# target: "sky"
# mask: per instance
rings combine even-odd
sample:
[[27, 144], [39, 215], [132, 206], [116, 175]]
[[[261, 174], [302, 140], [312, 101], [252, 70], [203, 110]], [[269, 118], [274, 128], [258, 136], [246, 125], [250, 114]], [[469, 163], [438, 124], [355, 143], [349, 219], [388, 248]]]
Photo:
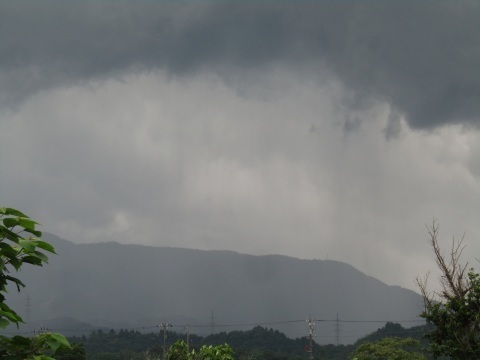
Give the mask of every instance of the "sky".
[[156, 1], [152, 0], [122, 1], [1, 1], [0, 9], [0, 205], [17, 208], [41, 223], [41, 229], [77, 243], [115, 241], [119, 243], [236, 251], [255, 255], [280, 254], [299, 258], [343, 261], [386, 283], [416, 290], [415, 278], [432, 271], [435, 284], [435, 260], [427, 241], [427, 228], [436, 218], [440, 233], [439, 242], [447, 254], [453, 239], [465, 238], [464, 262], [478, 268], [480, 191], [480, 1], [441, 1], [319, 1]]

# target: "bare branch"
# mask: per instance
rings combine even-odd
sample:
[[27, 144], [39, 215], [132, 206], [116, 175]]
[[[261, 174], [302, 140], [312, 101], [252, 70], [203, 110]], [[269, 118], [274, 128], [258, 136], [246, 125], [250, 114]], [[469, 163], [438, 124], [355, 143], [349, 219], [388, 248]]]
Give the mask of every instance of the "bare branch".
[[418, 275], [416, 278], [416, 283], [419, 288], [424, 301], [424, 308], [426, 309], [430, 306], [431, 306], [434, 300], [432, 296], [429, 293], [427, 289], [428, 278], [430, 274], [429, 272], [422, 278], [421, 279]]
[[461, 298], [470, 288], [468, 281], [465, 276], [465, 272], [467, 268], [468, 264], [462, 266], [460, 263], [460, 258], [465, 247], [463, 243], [464, 237], [458, 242], [453, 239], [452, 246], [448, 259], [443, 254], [438, 243], [438, 236], [439, 226], [434, 218], [431, 228], [427, 226], [429, 237], [429, 242], [434, 252], [437, 265], [441, 271], [440, 282], [442, 286], [441, 296], [447, 299], [455, 298]]

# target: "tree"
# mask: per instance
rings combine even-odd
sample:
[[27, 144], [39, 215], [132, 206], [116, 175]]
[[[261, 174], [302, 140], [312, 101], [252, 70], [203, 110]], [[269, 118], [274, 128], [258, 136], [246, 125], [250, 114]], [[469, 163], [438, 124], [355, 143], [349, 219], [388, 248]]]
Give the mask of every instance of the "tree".
[[68, 347], [62, 347], [58, 349], [55, 353], [55, 356], [56, 360], [85, 360], [86, 358], [86, 354], [85, 349], [83, 344], [76, 343], [72, 343], [71, 347], [67, 348]]
[[419, 347], [419, 343], [416, 339], [409, 338], [387, 337], [379, 341], [363, 343], [356, 348], [350, 355], [350, 359], [355, 360], [423, 360], [426, 358], [421, 354], [415, 350]]
[[234, 354], [232, 348], [228, 344], [213, 346], [205, 346], [207, 345], [202, 346], [198, 352], [194, 350], [190, 351], [186, 343], [182, 340], [178, 340], [175, 344], [172, 345], [167, 353], [166, 352], [165, 360], [234, 360]]
[[[5, 295], [8, 285], [13, 284], [19, 292], [24, 285], [20, 279], [12, 275], [20, 270], [23, 265], [28, 264], [40, 266], [49, 261], [45, 252], [55, 254], [54, 246], [40, 239], [42, 233], [35, 228], [38, 223], [16, 209], [0, 207], [0, 328], [4, 328], [12, 324], [17, 326], [24, 321], [16, 312], [7, 305]], [[15, 359], [53, 359], [44, 354], [54, 354], [59, 348], [71, 346], [63, 335], [55, 333], [44, 333], [31, 338], [20, 336], [15, 336], [11, 338], [4, 336], [0, 336], [0, 358]]]
[[452, 359], [472, 360], [480, 358], [480, 274], [475, 273], [473, 268], [467, 269], [468, 264], [462, 265], [460, 259], [464, 247], [463, 238], [458, 242], [453, 239], [452, 246], [448, 257], [444, 256], [438, 244], [438, 235], [439, 227], [435, 220], [430, 228], [428, 226], [429, 242], [435, 255], [437, 265], [440, 271], [440, 282], [441, 290], [431, 295], [427, 289], [427, 280], [428, 276], [423, 279], [416, 279], [424, 300], [424, 309], [420, 316], [435, 325], [435, 329], [427, 335], [434, 358], [446, 356]]

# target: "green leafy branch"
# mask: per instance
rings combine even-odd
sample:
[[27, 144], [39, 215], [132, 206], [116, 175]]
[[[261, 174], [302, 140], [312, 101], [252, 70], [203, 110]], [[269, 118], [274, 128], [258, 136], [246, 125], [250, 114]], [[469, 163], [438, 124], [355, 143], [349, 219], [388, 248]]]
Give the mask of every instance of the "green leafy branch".
[[[11, 324], [15, 324], [18, 328], [19, 323], [23, 323], [23, 319], [5, 303], [8, 284], [14, 284], [19, 292], [26, 285], [12, 274], [18, 272], [25, 263], [39, 267], [48, 262], [48, 257], [44, 252], [55, 254], [54, 247], [47, 242], [41, 240], [41, 232], [35, 228], [38, 223], [16, 209], [5, 207], [0, 207], [0, 328], [4, 328]], [[52, 333], [45, 333], [30, 338], [16, 335], [12, 337], [0, 336], [0, 358], [10, 359], [49, 360], [54, 358], [48, 356], [54, 354], [58, 349], [71, 347], [68, 341], [62, 334]]]
[[186, 343], [182, 340], [178, 340], [175, 344], [172, 345], [167, 353], [166, 352], [165, 360], [234, 360], [234, 353], [232, 348], [228, 344], [213, 346], [212, 345], [208, 346], [204, 345], [197, 352], [194, 350], [190, 351]]

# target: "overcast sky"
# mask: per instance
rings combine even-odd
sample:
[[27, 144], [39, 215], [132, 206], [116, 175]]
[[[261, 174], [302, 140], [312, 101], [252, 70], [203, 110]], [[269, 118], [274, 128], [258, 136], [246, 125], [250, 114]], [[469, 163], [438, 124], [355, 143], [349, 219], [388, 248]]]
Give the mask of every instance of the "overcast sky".
[[466, 238], [465, 260], [477, 267], [480, 248], [480, 7], [479, 1], [181, 1], [31, 1], [0, 1], [0, 205], [18, 208], [43, 224], [41, 229], [78, 243], [113, 241], [125, 243], [205, 249], [227, 249], [250, 254], [282, 254], [301, 258], [342, 260], [389, 284], [415, 289], [414, 278], [436, 268], [424, 226], [436, 218], [440, 226], [441, 243], [447, 251], [453, 236]]

